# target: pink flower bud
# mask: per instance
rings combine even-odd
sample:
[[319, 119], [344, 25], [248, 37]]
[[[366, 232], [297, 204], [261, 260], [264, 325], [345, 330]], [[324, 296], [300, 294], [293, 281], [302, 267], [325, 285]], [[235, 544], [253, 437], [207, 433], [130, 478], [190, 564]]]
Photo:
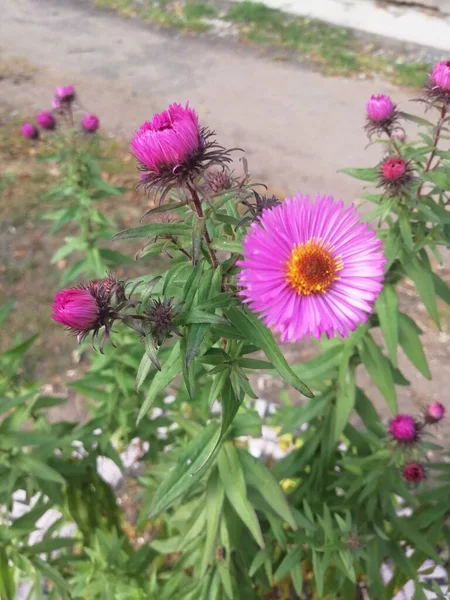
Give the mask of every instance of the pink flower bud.
[[52, 319], [77, 332], [87, 332], [95, 327], [99, 314], [99, 307], [96, 299], [89, 289], [79, 288], [71, 288], [60, 291], [56, 294], [54, 299]]
[[418, 435], [418, 427], [416, 421], [412, 416], [404, 414], [398, 414], [391, 422], [389, 426], [389, 432], [393, 439], [400, 443], [407, 444], [411, 444], [417, 441]]
[[395, 158], [390, 158], [384, 161], [382, 165], [382, 174], [385, 179], [389, 181], [395, 181], [401, 178], [405, 175], [407, 168], [406, 162], [403, 158], [399, 157], [400, 158], [394, 157]]
[[411, 483], [419, 483], [425, 479], [425, 472], [423, 467], [418, 463], [411, 462], [406, 464], [403, 469], [403, 475], [406, 480]]
[[438, 422], [442, 420], [445, 414], [445, 409], [444, 405], [437, 401], [434, 401], [426, 407], [425, 412], [425, 422], [428, 424], [433, 424]]
[[98, 118], [98, 117], [93, 114], [89, 114], [89, 115], [84, 116], [82, 120], [82, 127], [85, 132], [90, 133], [95, 133], [99, 127], [100, 122]]
[[54, 117], [52, 113], [48, 111], [42, 111], [36, 116], [36, 120], [37, 122], [43, 129], [50, 130], [54, 129], [56, 125], [56, 122]]
[[53, 99], [52, 100], [52, 107], [54, 110], [58, 110], [62, 108], [61, 100], [60, 100], [58, 96], [55, 95]]
[[58, 99], [62, 102], [64, 102], [68, 103], [74, 100], [75, 96], [75, 90], [73, 85], [69, 85], [65, 86], [58, 86], [56, 89], [55, 94]]
[[20, 130], [22, 135], [27, 138], [32, 139], [37, 139], [39, 135], [38, 129], [32, 124], [28, 122], [24, 122], [21, 126]]
[[436, 64], [433, 68], [432, 72], [430, 76], [431, 83], [434, 87], [442, 89], [450, 92], [450, 60], [446, 61], [442, 61]]
[[394, 106], [389, 96], [381, 94], [379, 95], [372, 95], [369, 101], [366, 106], [367, 116], [371, 121], [378, 122], [386, 120], [391, 118], [394, 112]]

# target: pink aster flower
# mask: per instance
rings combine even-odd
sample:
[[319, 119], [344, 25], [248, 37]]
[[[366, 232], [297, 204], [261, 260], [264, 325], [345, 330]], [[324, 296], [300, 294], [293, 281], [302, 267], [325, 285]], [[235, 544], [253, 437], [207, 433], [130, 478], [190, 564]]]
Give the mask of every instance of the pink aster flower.
[[77, 333], [92, 330], [96, 325], [99, 314], [99, 307], [94, 294], [88, 288], [70, 288], [60, 291], [55, 295], [52, 318], [57, 322], [61, 323], [70, 329]]
[[28, 122], [24, 122], [21, 126], [20, 130], [22, 135], [23, 136], [30, 139], [37, 139], [39, 135], [38, 129], [32, 124]]
[[297, 197], [287, 199], [280, 205], [264, 210], [258, 220], [251, 225], [243, 243], [243, 260], [238, 263], [242, 270], [238, 276], [239, 282], [242, 287], [240, 294], [251, 310], [259, 314], [267, 326], [280, 333], [282, 341], [295, 341], [312, 336], [318, 339], [324, 334], [329, 338], [337, 333], [345, 337], [362, 322], [366, 321], [376, 299], [382, 288], [385, 260], [381, 242], [367, 224], [361, 223], [353, 206], [345, 208], [342, 201], [334, 201], [333, 197], [318, 195], [315, 202], [299, 193]]
[[231, 162], [229, 155], [230, 151], [226, 150], [213, 139], [213, 133], [206, 128], [200, 128], [197, 113], [187, 105], [171, 104], [167, 110], [153, 116], [152, 120], [144, 122], [134, 135], [130, 145], [131, 152], [139, 162], [139, 167], [145, 176], [140, 179], [147, 189], [155, 187], [164, 190], [164, 196], [174, 185], [180, 185], [192, 179], [211, 165]]
[[62, 102], [69, 103], [74, 100], [75, 96], [75, 89], [73, 85], [68, 85], [64, 86], [58, 86], [55, 91], [55, 96]]
[[406, 480], [410, 483], [418, 483], [422, 482], [425, 478], [425, 471], [422, 465], [418, 463], [411, 462], [406, 464], [403, 469], [403, 475]]
[[434, 401], [426, 407], [425, 412], [425, 422], [428, 424], [434, 424], [440, 421], [444, 418], [445, 413], [445, 409], [444, 405], [437, 401]]
[[407, 444], [411, 444], [417, 441], [419, 430], [418, 424], [412, 416], [405, 414], [400, 414], [393, 418], [389, 426], [389, 432], [393, 439], [400, 443]]
[[430, 77], [431, 84], [435, 87], [450, 92], [450, 60], [439, 62], [434, 66]]
[[377, 95], [372, 95], [369, 101], [366, 106], [367, 115], [370, 120], [378, 122], [391, 118], [394, 112], [394, 105], [390, 97], [383, 94]]
[[370, 138], [374, 133], [378, 135], [384, 133], [390, 136], [397, 125], [399, 116], [396, 106], [388, 95], [380, 94], [378, 95], [372, 95], [366, 105], [366, 117], [367, 115], [365, 129]]
[[88, 114], [83, 117], [82, 122], [82, 127], [85, 132], [90, 133], [95, 133], [99, 127], [100, 123], [100, 122], [97, 116], [93, 114]]
[[47, 130], [51, 130], [55, 128], [56, 122], [54, 117], [52, 113], [48, 111], [41, 111], [36, 117], [36, 121], [42, 128]]

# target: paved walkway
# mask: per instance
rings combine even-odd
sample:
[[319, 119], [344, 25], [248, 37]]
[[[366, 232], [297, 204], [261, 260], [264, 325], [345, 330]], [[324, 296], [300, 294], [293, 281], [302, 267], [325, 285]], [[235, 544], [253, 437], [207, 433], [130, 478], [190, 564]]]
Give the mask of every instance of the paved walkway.
[[372, 92], [388, 92], [406, 107], [406, 95], [383, 82], [328, 78], [295, 65], [262, 58], [240, 45], [160, 32], [133, 19], [123, 19], [108, 11], [97, 10], [82, 2], [43, 0], [16, 0], [4, 3], [0, 25], [0, 54], [4, 59], [13, 56], [21, 57], [39, 66], [33, 81], [17, 85], [6, 79], [0, 82], [0, 96], [20, 109], [46, 109], [56, 82], [75, 84], [85, 105], [100, 116], [103, 126], [110, 132], [127, 138], [142, 121], [174, 101], [189, 101], [200, 113], [202, 122], [215, 129], [224, 145], [243, 147], [246, 151], [251, 170], [258, 178], [283, 191], [327, 192], [351, 202], [361, 191], [360, 183], [336, 172], [342, 167], [372, 165], [378, 160], [379, 147], [363, 152], [367, 141], [361, 129], [366, 101]]

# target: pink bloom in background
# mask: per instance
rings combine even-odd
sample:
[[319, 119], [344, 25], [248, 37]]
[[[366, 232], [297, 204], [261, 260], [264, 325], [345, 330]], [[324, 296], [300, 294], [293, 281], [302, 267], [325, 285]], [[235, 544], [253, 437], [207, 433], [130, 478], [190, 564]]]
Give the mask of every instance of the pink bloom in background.
[[52, 319], [60, 323], [78, 333], [88, 331], [95, 328], [99, 315], [99, 307], [96, 299], [89, 289], [79, 288], [71, 288], [60, 291], [56, 294], [54, 299]]
[[389, 426], [389, 432], [394, 439], [400, 443], [409, 444], [413, 443], [417, 440], [418, 434], [418, 427], [416, 421], [412, 416], [405, 414], [398, 414], [391, 422]]
[[93, 114], [88, 114], [83, 117], [82, 122], [82, 126], [85, 132], [90, 133], [95, 133], [99, 127], [100, 123], [100, 122], [97, 116]]
[[258, 221], [252, 224], [243, 242], [243, 260], [238, 263], [241, 268], [238, 278], [242, 289], [240, 294], [252, 311], [259, 313], [265, 324], [281, 334], [282, 342], [295, 341], [313, 336], [318, 339], [324, 334], [329, 338], [337, 333], [346, 337], [360, 322], [365, 322], [382, 287], [385, 261], [381, 242], [367, 224], [361, 223], [353, 206], [345, 208], [342, 201], [334, 201], [332, 196], [317, 196], [315, 203], [299, 193], [297, 197], [287, 199], [280, 205], [263, 211]]
[[35, 139], [38, 138], [39, 134], [38, 129], [32, 124], [28, 122], [24, 122], [21, 126], [20, 130], [22, 135], [27, 138], [31, 139]]
[[405, 160], [406, 159], [394, 157], [386, 160], [382, 163], [382, 173], [383, 177], [390, 181], [394, 181], [399, 179], [403, 177], [407, 170], [407, 164]]
[[403, 475], [408, 482], [413, 483], [419, 483], [425, 479], [425, 472], [423, 467], [419, 463], [415, 463], [411, 462], [406, 464], [403, 469]]
[[445, 409], [444, 405], [437, 401], [433, 401], [431, 404], [426, 407], [425, 412], [425, 419], [426, 423], [431, 424], [437, 423], [443, 419], [445, 414]]
[[58, 99], [63, 102], [71, 102], [75, 97], [75, 89], [73, 85], [69, 85], [65, 86], [58, 86], [56, 89], [55, 94]]
[[54, 117], [52, 113], [48, 111], [41, 111], [36, 117], [36, 122], [44, 129], [51, 130], [55, 128], [56, 122]]
[[203, 148], [204, 142], [199, 125], [196, 112], [188, 107], [188, 103], [184, 107], [179, 104], [171, 104], [167, 110], [153, 116], [152, 120], [144, 122], [134, 135], [131, 141], [131, 152], [142, 165], [142, 169], [157, 174], [163, 169], [168, 169], [172, 170], [184, 163], [194, 154]]
[[372, 95], [369, 101], [366, 106], [366, 110], [368, 118], [372, 121], [378, 122], [383, 121], [389, 119], [393, 116], [395, 108], [390, 97], [382, 94], [377, 95]]
[[434, 66], [430, 78], [431, 84], [435, 87], [445, 90], [450, 92], [450, 61], [441, 61]]
[[58, 96], [55, 95], [52, 100], [52, 107], [54, 110], [58, 110], [62, 108], [61, 100], [60, 100]]

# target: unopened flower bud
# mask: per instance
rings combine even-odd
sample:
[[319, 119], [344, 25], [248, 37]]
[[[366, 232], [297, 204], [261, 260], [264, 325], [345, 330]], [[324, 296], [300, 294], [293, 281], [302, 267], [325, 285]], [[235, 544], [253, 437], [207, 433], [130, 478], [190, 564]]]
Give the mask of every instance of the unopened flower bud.
[[403, 469], [403, 475], [406, 480], [410, 483], [418, 483], [422, 482], [425, 478], [425, 471], [422, 465], [418, 463], [411, 462], [406, 464]]
[[97, 116], [93, 114], [89, 114], [89, 115], [84, 116], [82, 120], [82, 126], [83, 130], [87, 133], [94, 133], [98, 130], [100, 122]]
[[445, 414], [445, 409], [444, 405], [437, 401], [434, 401], [426, 407], [425, 412], [425, 422], [428, 424], [434, 424], [442, 420]]
[[412, 444], [416, 442], [418, 438], [419, 430], [418, 424], [412, 416], [405, 414], [399, 414], [392, 420], [389, 426], [389, 432], [393, 439], [399, 443], [404, 444]]
[[56, 122], [54, 117], [52, 113], [48, 111], [41, 111], [36, 117], [36, 122], [44, 129], [48, 130], [52, 130], [56, 127]]
[[36, 139], [39, 137], [39, 133], [37, 128], [32, 124], [28, 122], [24, 122], [21, 126], [20, 130], [22, 135], [27, 138], [30, 139]]
[[66, 86], [58, 86], [55, 91], [55, 95], [60, 101], [65, 103], [69, 103], [73, 101], [75, 97], [75, 89], [73, 85], [68, 85]]

